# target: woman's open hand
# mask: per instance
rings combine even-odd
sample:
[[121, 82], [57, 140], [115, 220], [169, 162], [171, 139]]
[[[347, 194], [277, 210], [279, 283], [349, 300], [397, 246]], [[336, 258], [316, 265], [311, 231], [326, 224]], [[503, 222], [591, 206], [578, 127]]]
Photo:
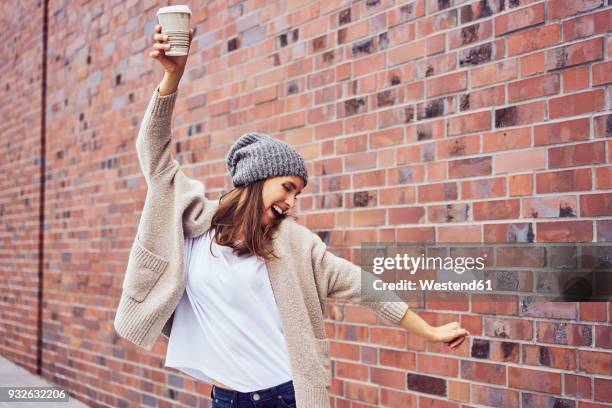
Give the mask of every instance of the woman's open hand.
[[467, 337], [470, 333], [465, 329], [460, 328], [459, 323], [455, 321], [444, 325], [433, 328], [430, 340], [434, 342], [445, 342], [450, 348], [454, 349], [460, 345]]
[[[181, 56], [166, 56], [164, 51], [168, 51], [170, 48], [168, 41], [167, 35], [161, 33], [161, 25], [156, 25], [155, 29], [153, 49], [149, 54], [150, 57], [160, 62], [168, 74], [181, 76], [184, 72], [188, 56], [189, 55]], [[190, 47], [194, 32], [193, 27], [189, 32], [189, 45]]]

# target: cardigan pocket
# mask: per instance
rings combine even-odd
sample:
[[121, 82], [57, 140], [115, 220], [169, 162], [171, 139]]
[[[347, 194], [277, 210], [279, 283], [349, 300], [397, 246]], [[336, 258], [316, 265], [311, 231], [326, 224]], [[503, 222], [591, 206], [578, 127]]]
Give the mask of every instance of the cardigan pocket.
[[327, 339], [316, 338], [318, 351], [318, 355], [319, 359], [322, 363], [325, 370], [326, 387], [327, 386], [331, 385], [332, 377], [331, 361], [330, 357], [329, 348], [329, 343]]
[[130, 253], [123, 289], [128, 296], [139, 302], [144, 301], [161, 276], [165, 271], [169, 263], [167, 260], [145, 248], [137, 237], [134, 247]]

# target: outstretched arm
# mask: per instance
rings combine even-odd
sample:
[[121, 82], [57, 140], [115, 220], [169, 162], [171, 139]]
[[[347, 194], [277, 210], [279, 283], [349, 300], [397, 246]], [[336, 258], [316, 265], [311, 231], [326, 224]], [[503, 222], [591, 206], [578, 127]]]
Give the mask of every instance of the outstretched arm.
[[[375, 278], [373, 274], [363, 270], [359, 267], [348, 261], [329, 252], [319, 236], [313, 233], [312, 261], [319, 292], [323, 297], [342, 298], [348, 299], [354, 303], [359, 303], [373, 310], [379, 315], [389, 321], [396, 324], [410, 332], [434, 342], [445, 342], [450, 348], [457, 348], [470, 333], [466, 330], [461, 328], [458, 322], [452, 322], [442, 326], [436, 327], [430, 325], [414, 312], [408, 309], [408, 305], [392, 291], [378, 292], [372, 289], [362, 290], [362, 283], [370, 289]], [[367, 301], [362, 300], [365, 292], [367, 292]]]

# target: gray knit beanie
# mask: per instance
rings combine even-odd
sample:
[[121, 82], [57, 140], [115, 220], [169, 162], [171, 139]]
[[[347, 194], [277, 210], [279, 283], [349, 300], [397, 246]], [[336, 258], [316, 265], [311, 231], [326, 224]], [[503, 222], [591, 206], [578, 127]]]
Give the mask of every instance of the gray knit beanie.
[[238, 139], [230, 149], [226, 160], [234, 187], [250, 184], [255, 181], [272, 177], [293, 175], [301, 177], [304, 181], [304, 187], [307, 183], [308, 175], [303, 157], [289, 145], [264, 134], [256, 133], [246, 133]]

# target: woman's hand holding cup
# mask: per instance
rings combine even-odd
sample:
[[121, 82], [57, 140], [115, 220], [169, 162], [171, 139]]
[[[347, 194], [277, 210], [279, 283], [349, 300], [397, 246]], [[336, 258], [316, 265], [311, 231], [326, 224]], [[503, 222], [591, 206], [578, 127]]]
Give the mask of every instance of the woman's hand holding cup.
[[[168, 36], [161, 33], [162, 28], [161, 25], [156, 25], [155, 29], [155, 33], [153, 36], [154, 41], [153, 50], [148, 53], [150, 57], [160, 62], [167, 74], [173, 76], [182, 76], [187, 62], [188, 55], [182, 56], [169, 56], [165, 55], [165, 52], [170, 50], [170, 45], [168, 42]], [[192, 27], [189, 31], [189, 48], [195, 31]]]

